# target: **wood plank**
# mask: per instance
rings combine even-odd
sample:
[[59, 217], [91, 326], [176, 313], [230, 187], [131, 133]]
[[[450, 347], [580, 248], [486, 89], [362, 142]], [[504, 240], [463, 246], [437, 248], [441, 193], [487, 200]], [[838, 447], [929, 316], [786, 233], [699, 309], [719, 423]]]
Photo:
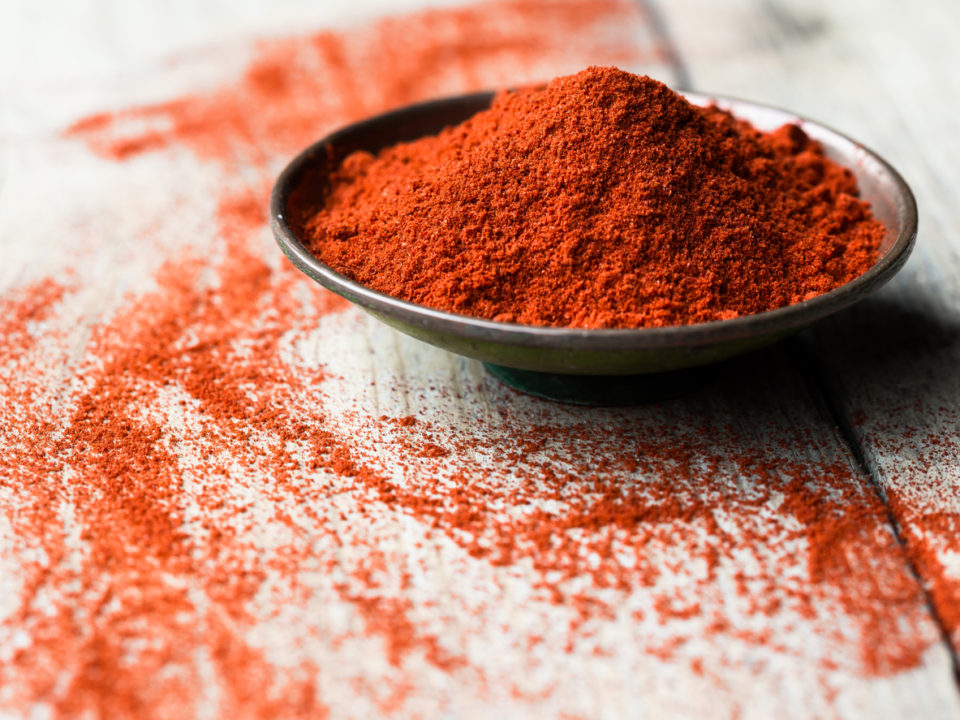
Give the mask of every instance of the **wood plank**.
[[[960, 707], [949, 676], [949, 656], [878, 497], [837, 429], [819, 388], [787, 345], [723, 367], [702, 387], [672, 401], [623, 411], [573, 409], [520, 396], [487, 377], [481, 367], [398, 335], [317, 290], [281, 259], [258, 213], [274, 173], [291, 151], [253, 122], [235, 136], [219, 116], [204, 117], [209, 88], [191, 86], [192, 130], [234, 154], [216, 158], [195, 136], [111, 161], [90, 151], [172, 124], [164, 108], [70, 139], [20, 127], [8, 151], [18, 182], [0, 194], [4, 263], [5, 346], [0, 357], [5, 393], [0, 414], [0, 710], [14, 717], [77, 709], [115, 715], [308, 715], [326, 708], [332, 716], [701, 717], [953, 717]], [[369, 84], [362, 108], [350, 104], [351, 82], [325, 86], [323, 122], [332, 126], [418, 92], [443, 92], [614, 61], [614, 41], [628, 32], [639, 47], [631, 67], [676, 78], [654, 29], [626, 5], [571, 2], [544, 10], [535, 3], [513, 3], [506, 23], [487, 5], [466, 16], [436, 15], [453, 49], [486, 32], [501, 40], [453, 72], [425, 63], [412, 90], [383, 84], [417, 25], [409, 17], [334, 45], [353, 52]], [[10, 101], [25, 115], [67, 116], [77, 97], [60, 102], [61, 82], [23, 88]], [[103, 94], [111, 107], [144, 96], [158, 70], [143, 69]], [[181, 58], [177, 82], [186, 82], [196, 58]], [[313, 71], [344, 79], [308, 53]]]
[[932, 607], [954, 648], [960, 647], [960, 558], [955, 549], [960, 520], [960, 326], [956, 321], [960, 309], [960, 218], [955, 211], [955, 198], [960, 187], [960, 152], [953, 114], [960, 100], [954, 69], [960, 62], [953, 31], [960, 20], [960, 9], [951, 2], [926, 3], [907, 12], [896, 2], [819, 2], [735, 3], [719, 9], [687, 0], [663, 6], [671, 28], [690, 65], [698, 88], [745, 96], [785, 106], [835, 126], [877, 149], [900, 169], [914, 189], [920, 209], [920, 235], [914, 256], [901, 276], [876, 297], [826, 323], [808, 337], [838, 417], [886, 498], [911, 561], [923, 578]]

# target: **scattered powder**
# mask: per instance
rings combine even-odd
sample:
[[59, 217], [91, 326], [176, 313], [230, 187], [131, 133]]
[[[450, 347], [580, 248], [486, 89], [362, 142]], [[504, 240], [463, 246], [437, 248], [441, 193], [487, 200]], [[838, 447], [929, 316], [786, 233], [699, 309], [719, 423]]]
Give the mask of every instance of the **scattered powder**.
[[[562, 66], [574, 70], [578, 59], [594, 57], [629, 64], [648, 62], [663, 54], [659, 47], [642, 43], [647, 32], [638, 10], [622, 0], [575, 1], [508, 0], [407, 16], [385, 19], [346, 33], [322, 32], [308, 37], [260, 42], [256, 56], [240, 81], [208, 95], [184, 98], [151, 106], [89, 116], [73, 124], [68, 133], [85, 139], [97, 153], [119, 160], [171, 146], [186, 146], [202, 158], [250, 162], [266, 169], [338, 125], [417, 100], [525, 81], [541, 80], [547, 69]], [[610, 20], [614, 15], [627, 19], [620, 26]]]
[[[832, 432], [803, 430], [815, 417], [810, 398], [791, 384], [778, 350], [750, 361], [748, 387], [731, 375], [697, 399], [629, 411], [571, 410], [515, 395], [487, 379], [429, 384], [412, 375], [366, 391], [350, 376], [359, 353], [337, 362], [367, 326], [336, 297], [313, 287], [285, 263], [269, 261], [265, 209], [271, 178], [288, 155], [337, 124], [427, 95], [543, 78], [590, 63], [655, 63], [663, 52], [625, 43], [647, 27], [631, 4], [506, 2], [416, 14], [347, 31], [266, 43], [241, 81], [210, 94], [83, 120], [68, 132], [107, 158], [132, 163], [186, 148], [223, 177], [214, 233], [204, 251], [158, 259], [155, 282], [88, 327], [79, 351], [69, 310], [83, 291], [82, 273], [60, 284], [47, 280], [3, 294], [5, 344], [0, 349], [1, 580], [12, 584], [0, 626], [0, 711], [17, 716], [46, 711], [57, 717], [297, 717], [455, 714], [464, 707], [558, 716], [594, 714], [612, 696], [592, 689], [615, 668], [627, 668], [633, 693], [656, 663], [657, 688], [681, 687], [680, 703], [696, 698], [686, 683], [700, 677], [711, 707], [743, 708], [751, 688], [724, 695], [724, 680], [749, 667], [759, 688], [783, 683], [800, 672], [826, 689], [809, 700], [812, 714], [829, 714], [833, 698], [859, 680], [912, 669], [939, 638], [876, 495], [852, 467]], [[321, 345], [323, 368], [297, 350]], [[801, 422], [778, 407], [809, 408]]]
[[[859, 414], [853, 418], [858, 436], [871, 453], [887, 460], [877, 471], [892, 513], [896, 517], [911, 561], [924, 581], [941, 625], [954, 646], [960, 647], [960, 553], [956, 548], [956, 539], [960, 530], [960, 494], [955, 487], [958, 480], [955, 469], [960, 457], [960, 412], [955, 408], [912, 399], [907, 402], [886, 387], [880, 387], [872, 398], [877, 404], [888, 408], [888, 412], [869, 419]], [[915, 333], [936, 337], [937, 330], [918, 320], [912, 329]], [[925, 380], [935, 376], [922, 366], [915, 368], [916, 376]], [[863, 376], [858, 392], [873, 386], [876, 378]], [[921, 340], [918, 336], [915, 342], [902, 346], [914, 349]], [[938, 393], [930, 392], [917, 397], [937, 397]], [[928, 423], [933, 429], [918, 430]]]

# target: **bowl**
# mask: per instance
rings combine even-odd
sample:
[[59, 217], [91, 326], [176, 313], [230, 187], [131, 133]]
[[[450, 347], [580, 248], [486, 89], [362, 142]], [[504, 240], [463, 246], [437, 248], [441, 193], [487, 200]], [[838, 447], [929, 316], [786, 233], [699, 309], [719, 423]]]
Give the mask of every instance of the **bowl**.
[[695, 370], [775, 342], [857, 302], [887, 282], [904, 264], [914, 244], [917, 230], [917, 211], [912, 191], [892, 166], [865, 146], [826, 126], [779, 109], [742, 100], [692, 93], [682, 93], [693, 105], [714, 103], [763, 130], [772, 130], [788, 122], [800, 125], [808, 135], [822, 143], [828, 156], [855, 173], [863, 200], [870, 202], [875, 216], [887, 229], [875, 266], [855, 280], [804, 302], [753, 315], [682, 326], [630, 329], [587, 329], [544, 327], [498, 322], [446, 312], [407, 302], [364, 286], [339, 273], [311, 254], [300, 238], [299, 207], [321, 204], [325, 177], [346, 156], [359, 149], [375, 152], [384, 147], [439, 132], [489, 107], [494, 93], [486, 92], [424, 102], [389, 112], [342, 128], [305, 149], [283, 170], [273, 189], [270, 204], [271, 227], [284, 254], [306, 275], [399, 331], [446, 350], [482, 361], [494, 376], [524, 392], [560, 401], [588, 404], [626, 404], [660, 398], [688, 386], [703, 374]]

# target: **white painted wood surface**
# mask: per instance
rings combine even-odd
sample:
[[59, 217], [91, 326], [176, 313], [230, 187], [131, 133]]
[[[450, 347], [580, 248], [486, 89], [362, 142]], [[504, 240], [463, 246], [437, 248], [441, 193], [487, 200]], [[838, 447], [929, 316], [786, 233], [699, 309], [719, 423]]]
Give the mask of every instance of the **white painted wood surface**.
[[886, 498], [904, 543], [955, 648], [960, 647], [960, 375], [960, 219], [955, 202], [960, 183], [960, 146], [956, 132], [960, 98], [955, 69], [960, 63], [960, 48], [950, 35], [960, 24], [960, 8], [954, 3], [924, 3], [908, 10], [895, 2], [736, 2], [717, 4], [682, 0], [661, 5], [694, 88], [760, 99], [805, 113], [866, 143], [890, 160], [911, 184], [919, 204], [920, 228], [917, 248], [905, 271], [876, 297], [820, 326], [810, 338], [822, 383], [850, 439]]
[[[901, 277], [878, 297], [805, 337], [732, 365], [703, 390], [670, 403], [621, 411], [568, 409], [516, 395], [485, 376], [480, 366], [412, 341], [351, 310], [319, 317], [310, 310], [293, 313], [277, 343], [275, 363], [304, 373], [321, 366], [325, 380], [283, 394], [291, 428], [299, 417], [322, 426], [337, 445], [407, 494], [435, 499], [478, 515], [484, 543], [510, 535], [516, 557], [501, 565], [471, 552], [471, 542], [446, 515], [424, 516], [349, 476], [306, 467], [303, 447], [290, 452], [302, 464], [281, 482], [264, 463], [276, 436], [240, 443], [221, 439], [222, 426], [176, 384], [159, 392], [148, 412], [162, 416], [163, 442], [179, 452], [186, 531], [203, 551], [205, 499], [219, 497], [216, 519], [240, 534], [242, 568], [270, 567], [257, 593], [224, 636], [264, 658], [248, 675], [231, 678], [218, 662], [211, 629], [227, 615], [200, 569], [171, 571], [171, 584], [189, 588], [193, 601], [177, 636], [190, 650], [131, 692], [142, 700], [178, 674], [202, 679], [201, 688], [174, 709], [185, 717], [257, 716], [257, 698], [239, 701], [238, 685], [278, 694], [305, 687], [333, 717], [533, 717], [948, 718], [960, 715], [954, 652], [941, 630], [960, 600], [955, 542], [960, 505], [958, 292], [960, 153], [950, 112], [960, 110], [953, 3], [929, 3], [908, 13], [895, 3], [669, 1], [655, 6], [660, 23], [647, 24], [659, 58], [637, 68], [694, 88], [770, 102], [816, 118], [867, 142], [897, 165], [917, 191], [922, 223], [918, 250]], [[87, 657], [96, 640], [113, 640], [122, 605], [84, 622], [52, 654], [33, 615], [37, 608], [85, 607], [92, 592], [70, 573], [86, 552], [80, 505], [57, 516], [67, 555], [47, 567], [15, 531], [23, 501], [37, 484], [69, 492], [72, 475], [26, 477], [28, 447], [15, 429], [43, 411], [66, 424], [87, 372], [103, 357], [89, 337], [133, 305], [165, 298], [156, 266], [189, 251], [205, 258], [207, 275], [225, 278], [212, 194], [237, 177], [176, 149], [114, 164], [58, 131], [84, 113], [202, 92], [242, 72], [258, 29], [274, 34], [366, 21], [381, 5], [366, 1], [347, 12], [290, 1], [274, 7], [217, 3], [196, 14], [187, 5], [103, 3], [76, 18], [76, 34], [37, 18], [55, 4], [15, 3], [0, 44], [7, 69], [1, 75], [0, 286], [6, 293], [71, 267], [78, 281], [70, 302], [30, 329], [39, 340], [25, 355], [3, 355], [3, 382], [16, 383], [25, 369], [44, 381], [44, 399], [0, 406], [4, 479], [0, 484], [0, 717], [60, 715], [72, 681], [97, 671]], [[849, 556], [851, 584], [870, 576], [854, 564], [879, 561], [878, 578], [899, 578], [900, 637], [915, 637], [923, 650], [919, 663], [895, 672], [867, 672], [864, 645], [884, 646], [898, 632], [870, 629], [846, 602], [865, 601], [869, 616], [885, 587], [847, 589], [811, 575], [810, 553], [832, 551], [829, 540], [797, 531], [802, 522], [782, 509], [801, 488], [844, 500], [851, 515], [874, 513], [858, 543], [835, 546]], [[538, 511], [569, 518], [600, 508], [597, 488], [626, 493], [653, 514], [624, 530], [610, 524], [564, 531], [573, 556], [540, 547], [536, 527], [523, 524]], [[308, 307], [321, 298], [307, 281], [292, 277], [264, 227], [248, 244], [265, 258], [277, 290], [264, 300], [284, 308], [281, 290]], [[602, 588], [590, 569], [609, 534], [623, 587]], [[696, 508], [722, 496], [721, 509], [685, 517], [661, 513], [667, 486]], [[54, 664], [58, 682], [36, 691], [26, 668], [32, 654]], [[232, 459], [225, 484], [189, 469], [216, 452]], [[546, 56], [543, 67], [564, 73], [592, 60], [586, 50]], [[523, 446], [531, 425], [552, 426], [559, 440], [544, 449]], [[569, 469], [601, 468], [550, 488], [546, 478]], [[135, 654], [158, 619], [146, 614], [129, 648]], [[418, 418], [411, 431], [373, 422], [383, 416]], [[241, 343], [272, 326], [223, 329]], [[179, 338], [190, 345], [214, 330], [198, 323]], [[426, 442], [449, 452], [438, 457], [410, 455]], [[117, 590], [136, 591], [136, 581], [106, 574]], [[756, 467], [781, 467], [787, 475], [779, 485]], [[23, 591], [39, 567], [43, 580], [31, 596]], [[633, 452], [636, 466], [604, 465]], [[928, 541], [937, 563], [913, 549]], [[573, 597], [593, 602], [585, 620]], [[243, 168], [254, 187], [263, 168]], [[87, 698], [89, 715], [109, 714]], [[396, 645], [399, 622], [411, 641]], [[678, 602], [697, 606], [689, 612], [668, 609]], [[581, 554], [570, 577], [555, 580]], [[114, 328], [119, 339], [139, 328]], [[189, 33], [173, 16], [189, 16]]]

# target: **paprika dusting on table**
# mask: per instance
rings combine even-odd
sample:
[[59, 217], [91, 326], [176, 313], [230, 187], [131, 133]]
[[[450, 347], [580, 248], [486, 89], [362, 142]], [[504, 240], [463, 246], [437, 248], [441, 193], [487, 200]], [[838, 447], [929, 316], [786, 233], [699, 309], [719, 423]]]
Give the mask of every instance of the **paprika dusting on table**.
[[612, 68], [593, 67], [541, 87], [499, 93], [489, 109], [437, 135], [383, 149], [376, 157], [362, 150], [347, 156], [333, 174], [321, 208], [299, 209], [302, 228], [315, 255], [338, 271], [381, 292], [433, 308], [500, 321], [536, 325], [593, 328], [669, 326], [728, 319], [805, 301], [853, 280], [874, 265], [885, 230], [859, 198], [854, 173], [826, 158], [822, 146], [793, 124], [765, 134], [717, 107], [696, 107], [658, 81]]
[[[806, 692], [800, 716], [824, 718], [854, 707], [890, 707], [898, 687], [912, 688], [908, 702], [929, 701], [929, 680], [948, 663], [911, 561], [934, 578], [930, 597], [948, 632], [957, 636], [957, 585], [944, 565], [956, 520], [941, 514], [897, 538], [882, 497], [820, 409], [816, 386], [795, 380], [795, 359], [783, 348], [747, 358], [704, 391], [673, 402], [625, 410], [571, 409], [510, 392], [471, 365], [425, 363], [414, 343], [393, 343], [344, 301], [307, 283], [276, 256], [266, 226], [267, 197], [278, 164], [317, 133], [403, 103], [498, 84], [505, 73], [528, 80], [595, 61], [649, 64], [658, 46], [634, 47], [643, 30], [641, 5], [627, 0], [504, 0], [385, 18], [351, 28], [256, 43], [245, 71], [203, 91], [153, 105], [102, 112], [72, 124], [64, 139], [37, 134], [29, 203], [6, 203], [3, 228], [33, 228], [11, 260], [37, 282], [3, 288], [0, 362], [0, 717], [231, 718], [484, 716], [589, 717], [641, 706], [651, 714], [764, 715]], [[905, 458], [904, 477], [927, 489], [944, 445], [894, 416], [911, 440], [889, 451]], [[191, 79], [225, 47], [177, 61]], [[125, 81], [139, 98], [151, 78], [134, 73]], [[397, 354], [397, 361], [365, 360], [376, 346]], [[43, 90], [52, 101], [64, 93], [56, 84]], [[891, 501], [899, 517], [908, 499]]]

